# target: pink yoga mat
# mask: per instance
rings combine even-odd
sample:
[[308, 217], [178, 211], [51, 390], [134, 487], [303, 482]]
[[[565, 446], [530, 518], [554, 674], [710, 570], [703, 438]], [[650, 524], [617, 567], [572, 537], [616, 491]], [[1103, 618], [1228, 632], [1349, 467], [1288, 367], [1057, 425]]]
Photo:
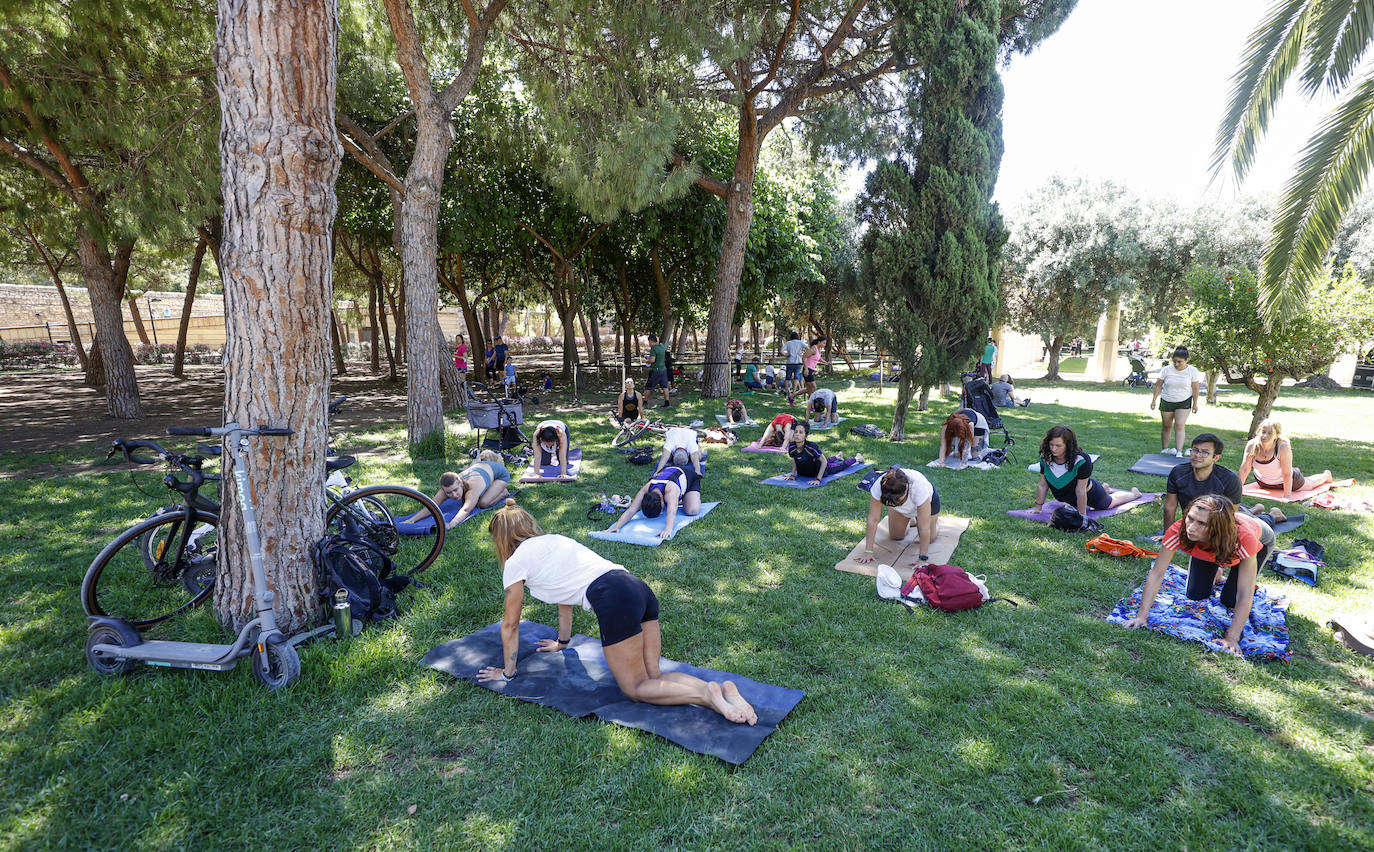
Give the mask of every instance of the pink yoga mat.
[[1306, 500], [1337, 487], [1347, 487], [1355, 483], [1355, 479], [1347, 479], [1328, 482], [1316, 487], [1293, 492], [1290, 498], [1283, 498], [1281, 490], [1273, 490], [1261, 487], [1253, 481], [1245, 485], [1243, 489], [1243, 494], [1257, 499], [1278, 502], [1298, 502]]
[[783, 447], [763, 447], [758, 440], [747, 445], [740, 447], [741, 451], [746, 452], [769, 453], [784, 453]]
[[[1154, 502], [1162, 495], [1158, 493], [1142, 493], [1138, 499], [1104, 510], [1088, 510], [1087, 517], [1091, 519], [1097, 519], [1114, 515]], [[1011, 516], [1039, 522], [1047, 523], [1051, 520], [1054, 510], [1060, 506], [1067, 505], [1059, 501], [1049, 500], [1043, 506], [1041, 512], [1037, 513], [1029, 509], [1010, 510], [1006, 513]]]

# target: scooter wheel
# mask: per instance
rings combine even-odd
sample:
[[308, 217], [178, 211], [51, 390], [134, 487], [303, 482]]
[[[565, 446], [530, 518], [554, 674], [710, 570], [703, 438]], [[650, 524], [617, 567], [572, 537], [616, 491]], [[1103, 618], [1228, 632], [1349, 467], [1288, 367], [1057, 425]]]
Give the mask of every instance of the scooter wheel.
[[128, 674], [136, 665], [136, 661], [93, 651], [96, 645], [105, 644], [126, 648], [130, 643], [122, 632], [110, 625], [100, 625], [90, 631], [86, 642], [85, 653], [87, 661], [93, 670], [102, 675]]
[[283, 641], [274, 644], [270, 643], [266, 645], [266, 665], [255, 649], [251, 655], [254, 674], [267, 689], [274, 691], [285, 687], [296, 681], [300, 675], [300, 659], [295, 647]]

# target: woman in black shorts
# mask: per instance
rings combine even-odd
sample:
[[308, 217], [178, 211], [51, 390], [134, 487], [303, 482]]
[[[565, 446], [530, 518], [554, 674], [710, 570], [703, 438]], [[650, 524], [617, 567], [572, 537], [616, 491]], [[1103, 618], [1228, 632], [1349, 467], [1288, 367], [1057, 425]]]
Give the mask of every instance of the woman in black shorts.
[[1133, 488], [1128, 491], [1118, 490], [1092, 479], [1093, 464], [1089, 455], [1079, 449], [1074, 432], [1068, 426], [1058, 425], [1048, 430], [1040, 448], [1040, 475], [1034, 509], [1037, 513], [1041, 511], [1048, 493], [1052, 493], [1055, 499], [1074, 507], [1086, 518], [1089, 509], [1104, 510], [1140, 497], [1139, 489]]
[[526, 589], [536, 600], [559, 605], [558, 638], [541, 640], [536, 649], [540, 652], [566, 651], [572, 639], [572, 614], [577, 605], [596, 614], [606, 663], [622, 692], [632, 700], [661, 705], [698, 705], [715, 711], [734, 723], [756, 724], [758, 715], [730, 680], [717, 684], [683, 673], [660, 671], [661, 637], [658, 600], [647, 583], [567, 536], [544, 534], [530, 514], [508, 499], [504, 508], [497, 511], [487, 526], [502, 570], [505, 602], [501, 631], [503, 657], [500, 664], [483, 668], [477, 675], [479, 682], [505, 681], [518, 677], [519, 627]]

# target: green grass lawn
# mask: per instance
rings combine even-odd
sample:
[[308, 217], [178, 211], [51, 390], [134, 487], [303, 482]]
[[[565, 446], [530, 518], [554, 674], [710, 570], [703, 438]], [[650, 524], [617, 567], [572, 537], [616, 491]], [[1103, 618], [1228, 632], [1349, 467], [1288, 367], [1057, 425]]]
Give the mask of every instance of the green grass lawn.
[[[304, 647], [302, 680], [279, 695], [262, 691], [245, 666], [226, 674], [141, 669], [127, 678], [101, 679], [85, 667], [79, 580], [103, 542], [164, 500], [155, 475], [145, 473], [147, 497], [121, 468], [41, 480], [22, 473], [89, 459], [79, 454], [0, 457], [0, 528], [0, 802], [0, 846], [549, 847], [926, 846], [1374, 848], [1374, 662], [1347, 651], [1323, 625], [1330, 614], [1374, 606], [1374, 518], [1312, 508], [1302, 534], [1325, 543], [1329, 564], [1319, 589], [1262, 576], [1291, 596], [1292, 663], [1259, 665], [1146, 631], [1128, 632], [1101, 620], [1145, 576], [1147, 561], [1087, 555], [1083, 539], [1005, 516], [1005, 509], [1030, 505], [1035, 479], [1024, 470], [1048, 425], [1070, 423], [1110, 484], [1162, 490], [1164, 479], [1125, 472], [1141, 453], [1158, 449], [1158, 418], [1147, 410], [1149, 391], [1023, 382], [1033, 406], [1007, 414], [1019, 461], [994, 472], [929, 470], [948, 511], [974, 519], [954, 558], [1021, 605], [996, 604], [960, 614], [906, 610], [875, 597], [872, 579], [831, 569], [862, 534], [866, 500], [847, 479], [809, 492], [756, 484], [786, 467], [780, 457], [712, 449], [704, 498], [725, 504], [657, 550], [588, 540], [585, 510], [599, 492], [633, 492], [647, 474], [609, 449], [610, 426], [586, 408], [561, 410], [586, 452], [580, 482], [527, 487], [520, 499], [549, 531], [574, 535], [648, 580], [662, 602], [665, 656], [805, 690], [808, 696], [742, 768], [690, 753], [654, 736], [503, 698], [418, 665], [428, 648], [499, 620], [503, 597], [484, 519], [458, 527], [398, 623], [351, 640]], [[1351, 493], [1372, 496], [1374, 395], [1285, 390], [1277, 405], [1304, 467], [1362, 480]], [[465, 426], [450, 437], [450, 461], [410, 462], [400, 426], [336, 437], [336, 447], [383, 446], [362, 456], [359, 479], [430, 485], [469, 445]], [[931, 411], [912, 415], [907, 444], [822, 432], [823, 449], [921, 466], [935, 454], [935, 428], [955, 402], [932, 399]], [[1253, 395], [1236, 391], [1193, 418], [1228, 441], [1223, 461], [1235, 467]], [[840, 393], [848, 421], [889, 425], [894, 391]], [[1159, 527], [1157, 505], [1109, 519], [1108, 533], [1130, 539]], [[207, 611], [169, 631], [209, 638], [218, 635]], [[712, 419], [718, 406], [693, 401], [671, 410], [673, 420]], [[773, 414], [772, 396], [745, 397], [756, 420]], [[525, 617], [552, 624], [556, 608], [532, 603]], [[579, 610], [574, 629], [595, 635], [595, 617]]]

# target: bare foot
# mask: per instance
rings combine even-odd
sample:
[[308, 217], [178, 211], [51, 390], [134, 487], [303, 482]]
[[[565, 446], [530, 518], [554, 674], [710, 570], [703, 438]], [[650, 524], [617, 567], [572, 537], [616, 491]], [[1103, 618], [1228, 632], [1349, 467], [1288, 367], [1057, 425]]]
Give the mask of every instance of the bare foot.
[[1276, 506], [1271, 510], [1270, 515], [1273, 520], [1277, 523], [1282, 523], [1288, 518], [1282, 510]]
[[1130, 493], [1132, 499], [1136, 499], [1140, 497], [1142, 493], [1138, 487], [1132, 487], [1129, 493]]
[[1257, 515], [1265, 514], [1265, 509], [1264, 504], [1260, 503], [1256, 503], [1252, 508], [1252, 512]]
[[711, 708], [730, 721], [737, 723], [744, 723], [748, 719], [743, 709], [731, 703], [725, 698], [721, 686], [714, 682], [707, 682], [707, 692]]
[[722, 692], [727, 701], [736, 708], [744, 713], [746, 722], [751, 726], [757, 724], [757, 714], [752, 706], [742, 696], [733, 682], [727, 680], [722, 686]]

